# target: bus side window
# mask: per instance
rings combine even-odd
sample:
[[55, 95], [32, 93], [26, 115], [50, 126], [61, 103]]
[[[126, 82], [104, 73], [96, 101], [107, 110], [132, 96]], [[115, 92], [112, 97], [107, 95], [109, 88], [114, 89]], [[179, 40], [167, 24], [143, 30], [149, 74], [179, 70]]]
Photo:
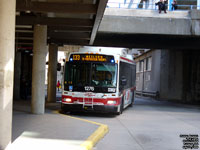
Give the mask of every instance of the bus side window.
[[120, 81], [122, 86], [126, 86], [127, 84], [127, 80], [125, 76], [122, 76]]
[[[132, 81], [133, 77], [132, 79], [132, 65], [127, 63], [121, 62], [120, 63], [120, 71], [119, 75], [120, 74], [119, 78], [120, 86], [119, 84], [119, 89], [121, 90], [125, 89], [130, 88], [133, 86], [132, 83], [133, 79]], [[121, 81], [124, 80], [123, 84], [124, 82], [125, 84], [125, 80], [126, 78], [126, 84], [124, 85], [123, 86]], [[124, 77], [125, 79], [123, 79]]]

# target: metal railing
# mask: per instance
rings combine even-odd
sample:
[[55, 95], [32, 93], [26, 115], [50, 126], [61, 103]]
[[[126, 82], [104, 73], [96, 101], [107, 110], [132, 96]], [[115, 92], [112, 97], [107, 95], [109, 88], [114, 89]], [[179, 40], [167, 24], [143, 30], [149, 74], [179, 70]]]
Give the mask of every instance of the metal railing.
[[153, 97], [156, 99], [159, 98], [159, 92], [157, 91], [136, 91], [136, 96], [140, 96]]
[[[154, 4], [146, 3], [125, 3], [127, 4], [116, 2], [108, 2], [107, 4], [107, 8], [117, 8], [132, 9], [142, 9], [153, 10], [157, 10], [158, 8], [159, 7]], [[194, 5], [177, 5], [177, 9], [175, 10], [187, 10], [200, 9], [200, 6]], [[172, 12], [171, 7], [172, 9], [172, 5], [169, 5], [169, 7], [167, 3], [166, 5], [166, 9], [167, 9], [171, 10]]]

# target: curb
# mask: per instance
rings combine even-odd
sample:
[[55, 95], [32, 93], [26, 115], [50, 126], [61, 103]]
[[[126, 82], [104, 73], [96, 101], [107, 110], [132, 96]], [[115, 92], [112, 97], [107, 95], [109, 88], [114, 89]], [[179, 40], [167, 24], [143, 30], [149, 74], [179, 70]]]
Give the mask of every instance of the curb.
[[92, 150], [92, 148], [96, 145], [99, 140], [103, 138], [108, 131], [109, 130], [107, 125], [105, 125], [101, 124], [99, 128], [89, 137], [88, 138], [82, 145], [81, 143], [81, 147], [82, 147], [86, 150]]
[[[91, 121], [84, 119], [79, 118], [70, 116], [68, 115], [60, 114], [63, 115], [70, 118], [86, 122], [97, 125], [99, 126], [97, 130], [90, 135], [80, 146], [81, 146], [81, 150], [92, 150], [92, 149], [97, 143], [99, 141], [108, 133], [109, 129], [107, 125], [99, 123], [92, 121]], [[60, 111], [54, 111], [54, 113], [61, 114], [58, 112]]]

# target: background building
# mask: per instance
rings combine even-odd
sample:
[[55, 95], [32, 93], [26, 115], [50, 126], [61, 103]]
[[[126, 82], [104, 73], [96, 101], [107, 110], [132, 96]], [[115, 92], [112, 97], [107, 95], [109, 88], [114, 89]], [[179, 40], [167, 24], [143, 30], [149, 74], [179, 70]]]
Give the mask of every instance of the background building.
[[164, 99], [173, 101], [177, 101], [185, 103], [194, 103], [192, 104], [200, 103], [200, 51], [190, 50], [185, 51], [179, 50], [132, 50], [132, 54], [135, 56], [136, 68], [136, 86], [137, 94], [142, 94], [148, 96], [154, 96], [160, 99]]
[[159, 74], [160, 70], [160, 59], [161, 51], [159, 50], [147, 50], [146, 53], [143, 49], [143, 51], [138, 50], [140, 51], [140, 55], [135, 57], [136, 65], [136, 85], [137, 91], [154, 92], [152, 93], [159, 91], [160, 87], [160, 78]]

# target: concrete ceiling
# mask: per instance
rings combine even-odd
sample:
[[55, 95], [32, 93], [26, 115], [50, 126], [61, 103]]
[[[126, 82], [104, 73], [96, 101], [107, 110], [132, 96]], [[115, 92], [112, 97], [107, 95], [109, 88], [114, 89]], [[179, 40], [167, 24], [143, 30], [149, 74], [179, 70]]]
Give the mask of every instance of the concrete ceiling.
[[137, 48], [139, 48], [146, 49], [144, 48], [153, 49], [172, 49], [170, 50], [176, 49], [185, 50], [183, 49], [199, 50], [200, 40], [199, 36], [190, 36], [176, 35], [148, 34], [118, 34], [112, 33], [98, 32], [97, 36], [93, 45], [96, 46], [115, 47]]
[[17, 0], [16, 7], [16, 47], [19, 48], [31, 49], [33, 45], [33, 26], [37, 24], [44, 25], [48, 25], [48, 43], [55, 43], [59, 45], [67, 44], [72, 45], [93, 45], [97, 32], [99, 26], [104, 13], [105, 8], [108, 0]]

